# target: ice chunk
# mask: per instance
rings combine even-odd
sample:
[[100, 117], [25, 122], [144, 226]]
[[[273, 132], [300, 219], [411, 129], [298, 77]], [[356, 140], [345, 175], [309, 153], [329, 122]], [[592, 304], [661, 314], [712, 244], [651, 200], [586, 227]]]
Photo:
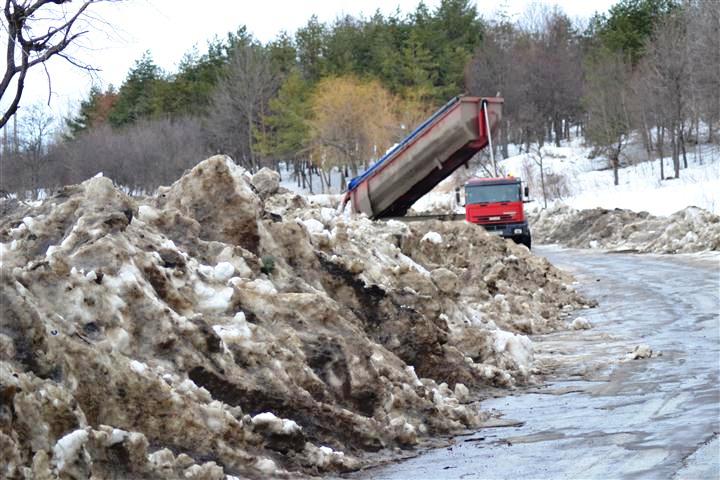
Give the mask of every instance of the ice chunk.
[[220, 338], [227, 343], [231, 343], [240, 340], [252, 338], [252, 331], [243, 317], [243, 321], [232, 324], [224, 325], [214, 325], [213, 329]]
[[157, 220], [160, 216], [158, 211], [152, 207], [147, 205], [140, 205], [138, 208], [138, 215], [139, 219], [145, 222], [151, 222]]
[[300, 220], [300, 223], [305, 226], [305, 227], [309, 233], [322, 233], [325, 229], [324, 225], [319, 221], [315, 219], [311, 218], [306, 220]]
[[584, 317], [578, 317], [570, 323], [570, 328], [574, 330], [586, 330], [593, 327], [592, 326], [592, 325], [588, 319]]
[[148, 367], [146, 363], [140, 362], [136, 360], [131, 360], [130, 364], [130, 368], [134, 371], [139, 374], [143, 374], [147, 369]]
[[454, 391], [455, 396], [459, 402], [465, 403], [469, 401], [469, 389], [463, 384], [458, 382], [455, 386]]
[[110, 446], [121, 442], [125, 440], [125, 439], [128, 435], [127, 431], [115, 428], [113, 428], [111, 435], [108, 442]]
[[233, 276], [235, 272], [235, 268], [231, 263], [227, 262], [219, 262], [214, 268], [213, 276], [217, 281], [221, 282], [225, 282]]
[[255, 467], [260, 471], [266, 474], [272, 474], [277, 471], [277, 467], [274, 461], [268, 458], [263, 457], [256, 460]]
[[63, 471], [67, 464], [74, 462], [80, 451], [80, 450], [88, 440], [88, 432], [84, 429], [78, 429], [64, 436], [58, 440], [53, 449], [53, 461], [58, 471]]
[[442, 236], [438, 233], [433, 231], [429, 231], [422, 237], [421, 242], [429, 242], [435, 244], [441, 244], [442, 242]]
[[336, 210], [332, 208], [322, 207], [320, 210], [320, 215], [322, 219], [322, 221], [326, 223], [327, 224], [331, 224], [334, 220], [338, 214]]
[[198, 296], [198, 309], [219, 312], [227, 310], [229, 308], [234, 289], [231, 287], [224, 287], [217, 289], [210, 286], [202, 282], [197, 282], [195, 285], [195, 292]]
[[531, 340], [526, 336], [502, 330], [493, 331], [495, 337], [494, 344], [494, 348], [496, 352], [506, 354], [520, 369], [529, 369], [532, 363], [533, 357], [533, 350]]
[[264, 294], [269, 295], [277, 294], [277, 291], [272, 281], [265, 279], [260, 279], [260, 278], [244, 284], [247, 287], [254, 289], [256, 292]]
[[281, 419], [270, 412], [263, 412], [252, 417], [252, 421], [254, 425], [261, 427], [273, 433], [288, 435], [301, 431], [301, 428], [295, 421], [287, 419]]
[[628, 353], [626, 356], [627, 359], [633, 360], [649, 358], [652, 356], [653, 352], [650, 346], [646, 344], [636, 345], [632, 352]]

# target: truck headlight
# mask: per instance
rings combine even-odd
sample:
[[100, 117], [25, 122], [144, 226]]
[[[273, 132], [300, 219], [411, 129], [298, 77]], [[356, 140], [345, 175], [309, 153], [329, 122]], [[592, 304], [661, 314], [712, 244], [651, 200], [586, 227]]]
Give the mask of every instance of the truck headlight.
[[514, 234], [522, 234], [523, 232], [524, 231], [520, 228], [516, 228], [515, 230], [514, 228]]

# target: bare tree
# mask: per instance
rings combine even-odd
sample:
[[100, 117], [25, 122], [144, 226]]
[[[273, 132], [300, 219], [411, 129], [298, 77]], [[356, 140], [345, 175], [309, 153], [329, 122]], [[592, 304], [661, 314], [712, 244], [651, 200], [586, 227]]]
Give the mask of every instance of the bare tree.
[[538, 143], [536, 146], [530, 149], [530, 158], [535, 162], [539, 169], [540, 175], [541, 184], [541, 188], [543, 196], [543, 202], [544, 206], [543, 208], [547, 209], [547, 194], [545, 182], [544, 155], [542, 147]]
[[489, 96], [499, 93], [504, 97], [503, 116], [499, 132], [499, 142], [493, 143], [500, 146], [503, 157], [509, 157], [508, 145], [510, 140], [510, 130], [513, 123], [517, 118], [519, 104], [522, 93], [522, 73], [518, 71], [523, 66], [513, 57], [512, 52], [518, 32], [516, 27], [506, 18], [502, 18], [499, 22], [489, 25], [484, 35], [483, 41], [466, 67], [465, 76], [465, 87], [471, 94], [481, 96]]
[[218, 152], [228, 154], [236, 161], [250, 170], [256, 170], [260, 167], [259, 156], [254, 147], [256, 131], [263, 129], [262, 122], [268, 110], [268, 103], [279, 87], [278, 74], [274, 71], [269, 53], [260, 45], [252, 41], [237, 46], [230, 59], [226, 75], [221, 79], [213, 96], [212, 107], [208, 120], [209, 133], [212, 137], [212, 144]]
[[27, 166], [30, 177], [29, 186], [33, 196], [37, 197], [41, 185], [40, 176], [41, 170], [46, 160], [46, 155], [52, 133], [54, 119], [50, 112], [42, 104], [34, 104], [27, 111], [23, 110], [23, 115], [20, 121], [21, 127], [21, 150], [25, 157], [23, 163]]
[[141, 119], [135, 124], [115, 130], [108, 125], [101, 125], [81, 135], [75, 140], [54, 145], [48, 154], [48, 175], [44, 180], [45, 185], [52, 187], [80, 182], [101, 172], [131, 193], [148, 193], [160, 185], [168, 185], [181, 176], [185, 170], [192, 167], [209, 155], [203, 132], [198, 120], [190, 117], [186, 118]]
[[503, 121], [500, 132], [500, 143], [504, 157], [508, 154], [507, 144], [511, 141], [525, 145], [529, 151], [531, 143], [554, 140], [557, 146], [562, 138], [569, 137], [571, 122], [577, 122], [581, 114], [582, 73], [581, 52], [575, 26], [561, 11], [534, 4], [528, 11], [521, 22], [513, 24], [505, 17], [488, 27], [483, 43], [478, 49], [466, 70], [466, 88], [474, 95], [492, 95], [498, 92], [505, 98]]
[[692, 106], [692, 110], [696, 125], [696, 141], [700, 143], [699, 126], [699, 119], [703, 118], [708, 127], [707, 141], [712, 143], [714, 127], [720, 122], [720, 2], [695, 0], [687, 3], [685, 10], [687, 21], [687, 45], [686, 50], [691, 66], [689, 70], [692, 89], [690, 93]]
[[652, 37], [647, 43], [645, 57], [647, 78], [646, 83], [647, 87], [652, 90], [657, 98], [663, 100], [657, 102], [659, 120], [669, 138], [672, 151], [673, 166], [675, 178], [679, 177], [681, 153], [687, 167], [685, 143], [689, 101], [690, 97], [689, 92], [692, 87], [690, 71], [690, 62], [687, 51], [687, 25], [685, 13], [681, 10], [665, 18], [657, 25]]
[[91, 66], [83, 64], [66, 52], [67, 47], [88, 31], [76, 28], [82, 23], [80, 20], [89, 6], [100, 0], [86, 0], [74, 9], [68, 9], [64, 4], [69, 4], [71, 0], [5, 0], [2, 22], [6, 44], [6, 66], [0, 84], [0, 99], [6, 100], [6, 93], [11, 100], [0, 118], [0, 129], [17, 110], [24, 88], [27, 72], [32, 68], [42, 64], [54, 56], [60, 56], [77, 67], [88, 70], [94, 70]]
[[631, 68], [628, 60], [620, 53], [612, 52], [603, 48], [599, 48], [587, 59], [586, 74], [586, 94], [584, 98], [588, 114], [586, 133], [587, 140], [595, 147], [597, 152], [606, 155], [613, 172], [614, 184], [619, 185], [618, 173], [620, 162], [620, 157], [627, 143], [631, 128], [628, 104], [630, 77]]
[[52, 143], [54, 132], [54, 119], [49, 109], [40, 103], [35, 103], [28, 108], [22, 110], [17, 127], [17, 147], [8, 150], [0, 159], [0, 170], [3, 184], [2, 189], [11, 192], [15, 192], [21, 197], [29, 196], [36, 198], [43, 184], [42, 178], [46, 168], [48, 150]]

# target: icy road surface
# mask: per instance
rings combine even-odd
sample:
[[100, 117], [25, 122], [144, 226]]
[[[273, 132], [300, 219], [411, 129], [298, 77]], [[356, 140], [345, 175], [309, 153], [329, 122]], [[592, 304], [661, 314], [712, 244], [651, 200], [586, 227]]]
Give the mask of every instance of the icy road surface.
[[[720, 257], [704, 257], [606, 254], [583, 251], [545, 248], [535, 250], [557, 265], [575, 273], [582, 291], [600, 302], [599, 308], [579, 312], [595, 326], [590, 329], [534, 337], [537, 365], [554, 370], [546, 386], [483, 402], [484, 409], [496, 409], [507, 418], [524, 422], [521, 426], [480, 430], [471, 435], [457, 438], [451, 447], [434, 450], [404, 462], [357, 473], [358, 478], [387, 479], [518, 479], [522, 478], [545, 479], [719, 479], [720, 474]], [[651, 358], [630, 360], [625, 356], [640, 344], [647, 344], [654, 352]]]

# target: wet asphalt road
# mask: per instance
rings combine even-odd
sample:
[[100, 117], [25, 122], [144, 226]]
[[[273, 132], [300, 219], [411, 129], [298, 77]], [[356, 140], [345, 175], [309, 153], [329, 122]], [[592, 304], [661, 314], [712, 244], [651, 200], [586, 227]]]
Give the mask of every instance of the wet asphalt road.
[[[720, 257], [671, 256], [610, 254], [547, 247], [534, 250], [575, 275], [579, 282], [577, 289], [600, 302], [599, 308], [577, 312], [593, 323], [591, 330], [557, 333], [533, 337], [537, 366], [552, 373], [543, 387], [522, 391], [512, 396], [483, 401], [482, 408], [498, 410], [504, 417], [524, 422], [521, 426], [485, 429], [455, 439], [455, 445], [431, 451], [406, 461], [360, 472], [356, 478], [385, 479], [669, 479], [720, 479]], [[625, 356], [639, 344], [649, 345], [654, 352], [652, 358], [629, 360]]]

